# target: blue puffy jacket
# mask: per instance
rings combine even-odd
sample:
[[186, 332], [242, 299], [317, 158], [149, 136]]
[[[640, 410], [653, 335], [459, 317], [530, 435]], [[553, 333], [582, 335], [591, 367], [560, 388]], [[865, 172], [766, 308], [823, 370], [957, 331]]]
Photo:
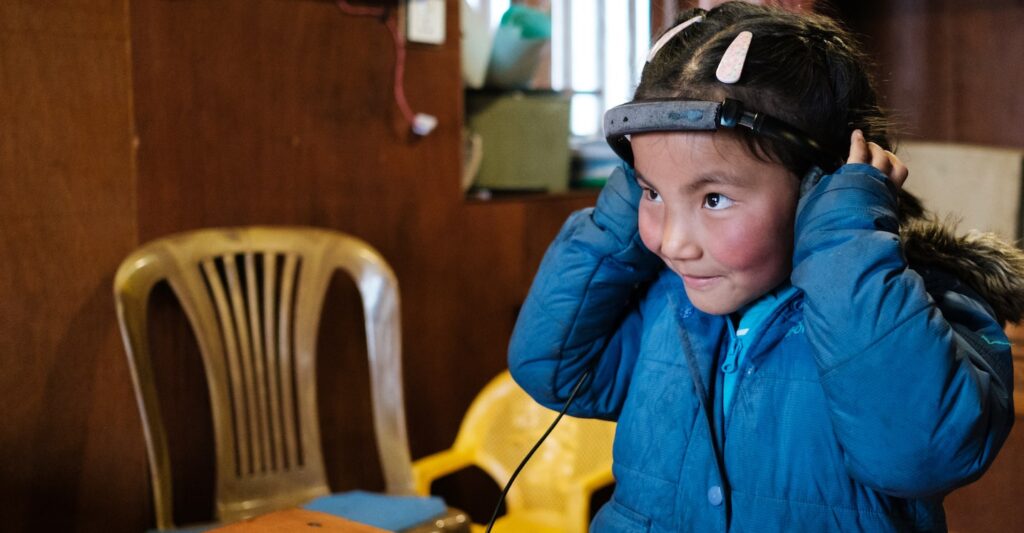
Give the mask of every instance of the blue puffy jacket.
[[[715, 423], [713, 386], [732, 333], [728, 317], [705, 314], [689, 304], [681, 280], [641, 245], [637, 233], [636, 208], [640, 192], [628, 167], [616, 170], [594, 208], [573, 214], [548, 250], [517, 323], [510, 346], [509, 364], [514, 379], [541, 404], [558, 410], [585, 371], [592, 373], [568, 411], [570, 415], [618, 420], [614, 452], [615, 492], [593, 521], [591, 531], [656, 532], [681, 531], [945, 531], [944, 494], [979, 477], [991, 463], [1013, 424], [1011, 353], [999, 321], [1020, 318], [1016, 310], [1001, 313], [977, 292], [989, 288], [955, 266], [978, 242], [953, 239], [946, 228], [899, 228], [892, 186], [872, 167], [857, 163], [822, 178], [802, 198], [798, 206], [791, 292], [763, 321], [741, 364], [726, 428]], [[929, 261], [908, 267], [907, 249], [915, 250]], [[943, 264], [936, 250], [949, 252], [952, 260]], [[908, 242], [929, 235], [926, 245]], [[1017, 254], [1005, 245], [997, 253]]]

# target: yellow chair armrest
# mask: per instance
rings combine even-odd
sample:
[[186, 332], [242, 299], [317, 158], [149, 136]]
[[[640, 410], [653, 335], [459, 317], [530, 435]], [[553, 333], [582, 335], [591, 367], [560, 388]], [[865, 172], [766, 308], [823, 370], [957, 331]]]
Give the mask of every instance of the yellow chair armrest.
[[592, 474], [579, 480], [567, 494], [564, 529], [568, 533], [585, 533], [588, 529], [590, 510], [590, 499], [595, 491], [614, 482], [614, 478], [610, 468]]
[[584, 491], [588, 493], [591, 493], [614, 482], [614, 477], [610, 468], [608, 469], [596, 472], [589, 476], [582, 479], [580, 484]]
[[413, 462], [412, 470], [414, 489], [417, 494], [426, 496], [430, 494], [430, 484], [437, 479], [472, 465], [473, 461], [472, 454], [466, 451], [453, 448], [426, 456]]

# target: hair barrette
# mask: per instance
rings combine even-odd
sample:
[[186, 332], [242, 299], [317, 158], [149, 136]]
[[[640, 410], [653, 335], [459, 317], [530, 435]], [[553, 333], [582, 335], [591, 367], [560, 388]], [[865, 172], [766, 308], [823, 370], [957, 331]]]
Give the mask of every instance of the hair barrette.
[[697, 15], [677, 25], [663, 34], [651, 48], [647, 58], [647, 62], [652, 61], [655, 56], [664, 45], [678, 34], [695, 23], [702, 21], [705, 17], [702, 15]]
[[742, 31], [736, 36], [723, 55], [717, 68], [716, 72], [716, 76], [719, 81], [723, 83], [730, 84], [736, 83], [740, 78], [747, 54], [752, 38], [752, 33], [748, 31]]

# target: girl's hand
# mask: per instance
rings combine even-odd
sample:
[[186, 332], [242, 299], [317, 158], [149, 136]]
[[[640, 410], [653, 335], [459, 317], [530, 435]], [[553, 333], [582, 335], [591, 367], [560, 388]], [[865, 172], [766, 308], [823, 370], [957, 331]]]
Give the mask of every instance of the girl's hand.
[[857, 129], [851, 134], [851, 148], [847, 163], [862, 163], [869, 164], [884, 173], [899, 191], [907, 178], [909, 172], [907, 168], [897, 156], [873, 142], [867, 142], [861, 130]]

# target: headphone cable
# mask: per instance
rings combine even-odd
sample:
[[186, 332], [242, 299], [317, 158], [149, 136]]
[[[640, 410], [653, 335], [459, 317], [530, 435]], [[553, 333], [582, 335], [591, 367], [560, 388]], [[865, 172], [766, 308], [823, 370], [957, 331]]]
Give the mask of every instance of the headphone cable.
[[486, 533], [490, 533], [495, 522], [502, 504], [512, 484], [520, 472], [536, 451], [555, 427], [567, 411], [577, 393], [590, 374], [589, 370], [584, 372], [574, 387], [560, 412], [544, 433], [526, 455], [510, 477], [501, 494], [486, 528]]

